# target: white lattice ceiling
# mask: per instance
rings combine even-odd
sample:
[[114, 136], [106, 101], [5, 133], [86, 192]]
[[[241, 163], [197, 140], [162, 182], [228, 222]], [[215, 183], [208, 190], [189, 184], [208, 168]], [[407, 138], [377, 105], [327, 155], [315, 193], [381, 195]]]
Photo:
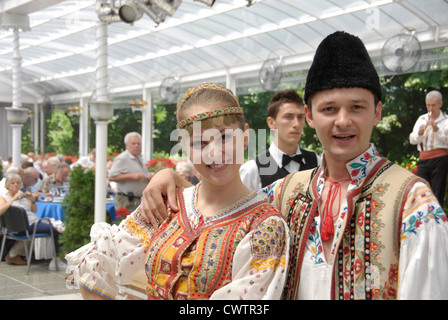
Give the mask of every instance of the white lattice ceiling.
[[[284, 71], [306, 70], [320, 41], [327, 35], [337, 30], [342, 30], [358, 35], [365, 43], [372, 57], [377, 57], [387, 39], [406, 30], [413, 29], [424, 50], [447, 46], [448, 22], [448, 3], [443, 0], [379, 0], [315, 0], [259, 0], [247, 7], [247, 0], [216, 0], [213, 6], [209, 7], [199, 1], [183, 0], [177, 11], [158, 26], [146, 15], [132, 25], [120, 21], [108, 25], [108, 40], [109, 90], [112, 96], [147, 88], [156, 91], [164, 78], [174, 74], [180, 75], [184, 85], [217, 79], [223, 81], [229, 76], [239, 79], [256, 78], [263, 62], [270, 57], [281, 54], [284, 58]], [[96, 27], [98, 19], [95, 0], [0, 0], [0, 13], [28, 14], [31, 30], [20, 32], [20, 54], [22, 58], [22, 99], [24, 103], [40, 102], [47, 97], [54, 103], [62, 102], [92, 94], [95, 84], [96, 56]], [[12, 70], [13, 30], [2, 28], [0, 32], [0, 102], [12, 102]]]

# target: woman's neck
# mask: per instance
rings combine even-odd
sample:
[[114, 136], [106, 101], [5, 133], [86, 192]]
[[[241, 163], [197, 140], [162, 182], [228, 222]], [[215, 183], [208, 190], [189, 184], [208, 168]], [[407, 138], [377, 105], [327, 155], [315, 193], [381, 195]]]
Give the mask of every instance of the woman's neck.
[[202, 180], [198, 186], [198, 195], [197, 202], [199, 210], [203, 216], [209, 216], [216, 212], [217, 212], [228, 207], [242, 198], [252, 193], [241, 181], [238, 176], [236, 181], [235, 181], [226, 185], [218, 185], [212, 184], [207, 181]]

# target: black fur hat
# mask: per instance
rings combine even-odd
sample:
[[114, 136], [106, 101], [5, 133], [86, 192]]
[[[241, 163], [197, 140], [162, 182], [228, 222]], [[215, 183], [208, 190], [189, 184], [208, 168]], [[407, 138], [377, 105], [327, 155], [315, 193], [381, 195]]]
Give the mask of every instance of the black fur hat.
[[311, 96], [315, 93], [322, 90], [337, 88], [346, 88], [355, 87], [368, 89], [372, 91], [381, 102], [382, 94], [379, 78], [368, 53], [362, 41], [357, 37], [346, 32], [338, 31], [328, 36], [321, 42], [316, 51], [313, 62], [307, 75], [304, 99], [307, 104]]

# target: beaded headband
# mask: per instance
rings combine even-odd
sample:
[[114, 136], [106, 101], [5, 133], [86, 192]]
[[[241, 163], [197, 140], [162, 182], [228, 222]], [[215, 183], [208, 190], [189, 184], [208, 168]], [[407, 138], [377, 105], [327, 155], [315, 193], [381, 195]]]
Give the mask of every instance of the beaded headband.
[[231, 96], [233, 97], [237, 104], [238, 106], [239, 104], [238, 100], [236, 97], [232, 92], [232, 91], [222, 86], [212, 83], [203, 83], [187, 90], [185, 94], [179, 101], [177, 105], [177, 113], [185, 102], [189, 97], [195, 93], [205, 89], [215, 90], [219, 90], [227, 93]]
[[236, 114], [243, 114], [243, 109], [240, 107], [225, 107], [227, 108], [218, 109], [202, 113], [197, 114], [190, 117], [182, 120], [177, 124], [177, 128], [180, 129], [184, 128], [190, 125], [195, 121], [203, 121], [202, 129], [206, 129], [211, 128], [212, 124], [211, 122], [216, 125], [219, 126], [223, 124], [229, 125], [237, 121]]
[[[177, 106], [177, 112], [179, 112], [181, 108], [187, 99], [197, 92], [204, 89], [213, 90], [219, 90], [225, 92], [230, 95], [237, 102], [238, 107], [227, 107], [206, 112], [197, 114], [190, 117], [182, 120], [177, 123], [177, 128], [180, 129], [187, 127], [196, 121], [202, 121], [202, 129], [208, 129], [212, 127], [212, 124], [219, 126], [223, 124], [229, 125], [237, 121], [236, 114], [244, 114], [243, 109], [239, 105], [238, 101], [235, 95], [228, 89], [224, 87], [215, 84], [209, 83], [204, 83], [195, 87], [188, 89], [186, 93], [178, 103]], [[189, 131], [192, 131], [191, 127], [186, 129]]]

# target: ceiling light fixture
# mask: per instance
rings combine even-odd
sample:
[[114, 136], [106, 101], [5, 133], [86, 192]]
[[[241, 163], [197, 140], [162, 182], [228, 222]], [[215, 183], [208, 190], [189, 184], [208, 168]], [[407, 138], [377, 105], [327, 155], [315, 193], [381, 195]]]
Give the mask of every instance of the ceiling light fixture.
[[121, 20], [119, 16], [116, 12], [114, 8], [112, 7], [107, 3], [101, 3], [97, 11], [97, 15], [100, 21], [101, 21], [109, 23], [113, 22], [117, 22]]
[[135, 98], [127, 104], [131, 107], [132, 112], [139, 111], [143, 111], [145, 106], [147, 105], [147, 102], [143, 100], [137, 101], [136, 102]]
[[160, 11], [156, 6], [152, 6], [151, 2], [149, 1], [142, 1], [139, 5], [143, 10], [152, 20], [156, 22], [156, 26], [157, 25], [164, 21], [166, 16], [166, 14], [165, 13]]
[[143, 16], [143, 12], [141, 8], [135, 1], [129, 0], [123, 5], [119, 8], [118, 13], [120, 18], [123, 22], [131, 24], [138, 20]]
[[79, 116], [81, 112], [84, 109], [81, 106], [77, 105], [78, 106], [70, 105], [67, 109], [68, 112], [73, 116]]
[[196, 1], [201, 2], [211, 7], [212, 7], [215, 1], [216, 0], [193, 0]]
[[180, 5], [181, 4], [181, 0], [152, 0], [152, 3], [155, 5], [161, 10], [170, 16], [173, 16], [175, 12]]

